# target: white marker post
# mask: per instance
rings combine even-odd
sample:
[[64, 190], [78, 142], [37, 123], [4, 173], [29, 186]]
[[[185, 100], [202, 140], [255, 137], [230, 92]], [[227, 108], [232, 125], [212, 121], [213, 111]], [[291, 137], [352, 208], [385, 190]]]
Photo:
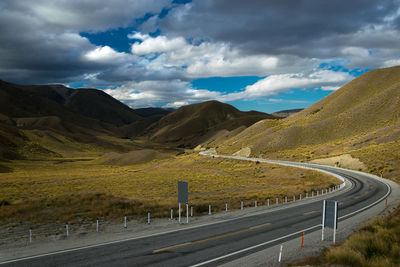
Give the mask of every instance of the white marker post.
[[279, 257], [278, 262], [282, 262], [281, 261], [282, 256], [283, 244], [281, 244], [280, 249]]
[[228, 212], [228, 205], [229, 204], [225, 203], [225, 212]]
[[190, 205], [186, 204], [186, 215], [187, 219], [186, 217], [186, 222], [188, 225], [189, 221], [189, 206]]
[[127, 228], [127, 219], [125, 215], [124, 218], [124, 228]]
[[179, 201], [179, 219], [178, 220], [180, 224], [181, 222], [181, 204]]
[[308, 192], [306, 192], [306, 200], [308, 197]]
[[270, 199], [267, 199], [267, 207], [271, 206], [270, 205]]
[[29, 243], [32, 243], [32, 229], [29, 229]]
[[211, 215], [211, 205], [209, 205], [209, 215]]
[[276, 199], [276, 204], [280, 203], [279, 202], [279, 199], [277, 197]]
[[243, 201], [241, 201], [241, 210], [243, 210], [243, 205], [244, 207], [243, 202]]
[[257, 200], [255, 200], [255, 208], [257, 208]]
[[293, 202], [295, 202], [295, 195], [293, 195]]
[[285, 203], [287, 203], [287, 196], [285, 196]]
[[191, 206], [191, 217], [193, 217], [193, 206]]
[[150, 224], [150, 212], [148, 212], [148, 222], [146, 223]]
[[323, 204], [322, 217], [322, 242], [324, 239], [324, 233], [325, 217], [325, 212], [326, 200], [323, 200]]
[[311, 197], [314, 197], [314, 191], [312, 191], [312, 193]]
[[99, 221], [97, 218], [96, 223], [96, 232], [99, 232]]
[[170, 212], [170, 220], [173, 220], [173, 210], [171, 207]]
[[336, 202], [335, 201], [335, 205], [334, 220], [334, 227], [333, 232], [334, 230], [333, 237], [333, 244], [335, 244], [336, 236], [337, 219], [337, 217], [338, 203]]
[[302, 200], [302, 194], [300, 192], [299, 199], [300, 200]]
[[66, 235], [68, 238], [69, 234], [69, 226], [67, 221], [66, 226]]

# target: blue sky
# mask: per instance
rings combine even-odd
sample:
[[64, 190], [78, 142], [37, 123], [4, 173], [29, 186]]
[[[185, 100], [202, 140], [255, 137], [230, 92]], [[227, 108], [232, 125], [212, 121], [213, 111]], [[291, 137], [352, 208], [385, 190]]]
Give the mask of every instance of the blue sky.
[[315, 0], [307, 1], [268, 1], [210, 0], [176, 1], [168, 0], [62, 1], [55, 0], [21, 1], [4, 0], [0, 4], [0, 79], [21, 84], [49, 84], [60, 83], [74, 88], [89, 87], [101, 89], [117, 99], [134, 108], [154, 106], [178, 108], [183, 105], [214, 99], [231, 104], [242, 110], [257, 110], [269, 113], [280, 110], [306, 107], [325, 97], [356, 77], [372, 69], [400, 65], [400, 17], [399, 0], [367, 1], [360, 0], [327, 2]]

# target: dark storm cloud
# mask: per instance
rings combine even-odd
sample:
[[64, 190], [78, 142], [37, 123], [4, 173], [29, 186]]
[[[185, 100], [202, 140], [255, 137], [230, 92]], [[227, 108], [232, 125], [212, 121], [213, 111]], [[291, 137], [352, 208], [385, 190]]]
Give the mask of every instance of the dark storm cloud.
[[345, 43], [335, 43], [335, 37], [341, 35], [345, 36], [355, 33], [367, 25], [378, 25], [385, 24], [385, 18], [396, 13], [399, 7], [398, 2], [389, 0], [377, 1], [354, 0], [350, 1], [323, 1], [309, 0], [287, 1], [275, 0], [265, 1], [251, 0], [247, 1], [237, 0], [195, 0], [184, 8], [174, 9], [163, 19], [159, 23], [162, 30], [167, 33], [192, 37], [210, 39], [214, 41], [220, 41], [229, 42], [249, 53], [284, 54], [293, 54], [301, 56], [326, 57], [337, 55], [337, 45], [345, 45]]
[[122, 0], [108, 1], [77, 1], [21, 0], [17, 1], [11, 0], [1, 0], [0, 5], [0, 78], [8, 81], [22, 83], [46, 83], [59, 82], [64, 83], [82, 80], [86, 73], [103, 73], [122, 63], [114, 60], [98, 62], [87, 60], [85, 54], [96, 48], [88, 39], [80, 36], [79, 32], [86, 31], [90, 32], [103, 31], [117, 27], [122, 27], [134, 24], [136, 19], [153, 12], [157, 13], [171, 1], [167, 0], [138, 0], [126, 1]]

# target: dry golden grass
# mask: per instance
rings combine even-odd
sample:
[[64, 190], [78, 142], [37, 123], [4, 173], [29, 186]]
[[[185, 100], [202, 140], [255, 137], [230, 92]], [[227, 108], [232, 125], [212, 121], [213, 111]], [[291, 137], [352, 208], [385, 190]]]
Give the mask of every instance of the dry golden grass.
[[334, 247], [328, 250], [324, 250], [319, 256], [307, 258], [290, 264], [288, 266], [362, 266], [369, 267], [392, 266], [400, 266], [400, 206], [393, 213], [383, 218], [375, 218], [364, 224], [362, 228], [354, 234], [349, 237], [343, 244]]
[[225, 201], [230, 203], [231, 208], [240, 208], [240, 200], [248, 200], [249, 206], [255, 199], [264, 204], [266, 198], [290, 196], [340, 183], [337, 179], [320, 173], [293, 168], [247, 162], [204, 157], [194, 154], [188, 154], [164, 160], [156, 160], [146, 163], [126, 166], [102, 165], [93, 160], [70, 161], [66, 160], [40, 161], [15, 161], [6, 165], [12, 168], [12, 172], [0, 173], [0, 195], [5, 204], [0, 209], [0, 221], [5, 222], [28, 220], [33, 221], [73, 220], [77, 217], [93, 218], [98, 217], [110, 218], [125, 214], [141, 216], [149, 210], [156, 216], [168, 216], [169, 208], [177, 206], [177, 180], [189, 181], [189, 201], [195, 208], [196, 213], [206, 212], [209, 203], [214, 206], [213, 210], [223, 209]]

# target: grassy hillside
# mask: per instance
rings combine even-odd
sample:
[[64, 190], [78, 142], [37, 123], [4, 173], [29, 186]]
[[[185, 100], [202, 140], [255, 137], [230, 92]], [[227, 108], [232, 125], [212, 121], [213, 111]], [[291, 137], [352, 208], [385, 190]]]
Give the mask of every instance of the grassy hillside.
[[400, 147], [399, 139], [400, 135], [400, 67], [373, 70], [362, 75], [308, 108], [285, 119], [277, 121], [265, 120], [259, 122], [245, 130], [236, 136], [220, 144], [217, 150], [221, 153], [233, 153], [244, 148], [250, 148], [252, 156], [262, 154], [267, 157], [300, 160], [310, 160], [320, 158], [327, 158], [344, 154], [349, 154], [353, 157], [361, 160], [365, 165], [367, 170], [376, 174], [383, 170], [384, 175], [394, 179], [400, 176], [400, 167], [398, 151]]
[[253, 111], [249, 112], [242, 112], [230, 105], [221, 103], [217, 101], [209, 101], [201, 103], [185, 106], [167, 115], [154, 124], [147, 130], [151, 141], [162, 143], [173, 143], [189, 147], [193, 147], [207, 141], [208, 137], [222, 130], [232, 131], [243, 126], [247, 127], [262, 119], [277, 119], [273, 116], [268, 114]]

